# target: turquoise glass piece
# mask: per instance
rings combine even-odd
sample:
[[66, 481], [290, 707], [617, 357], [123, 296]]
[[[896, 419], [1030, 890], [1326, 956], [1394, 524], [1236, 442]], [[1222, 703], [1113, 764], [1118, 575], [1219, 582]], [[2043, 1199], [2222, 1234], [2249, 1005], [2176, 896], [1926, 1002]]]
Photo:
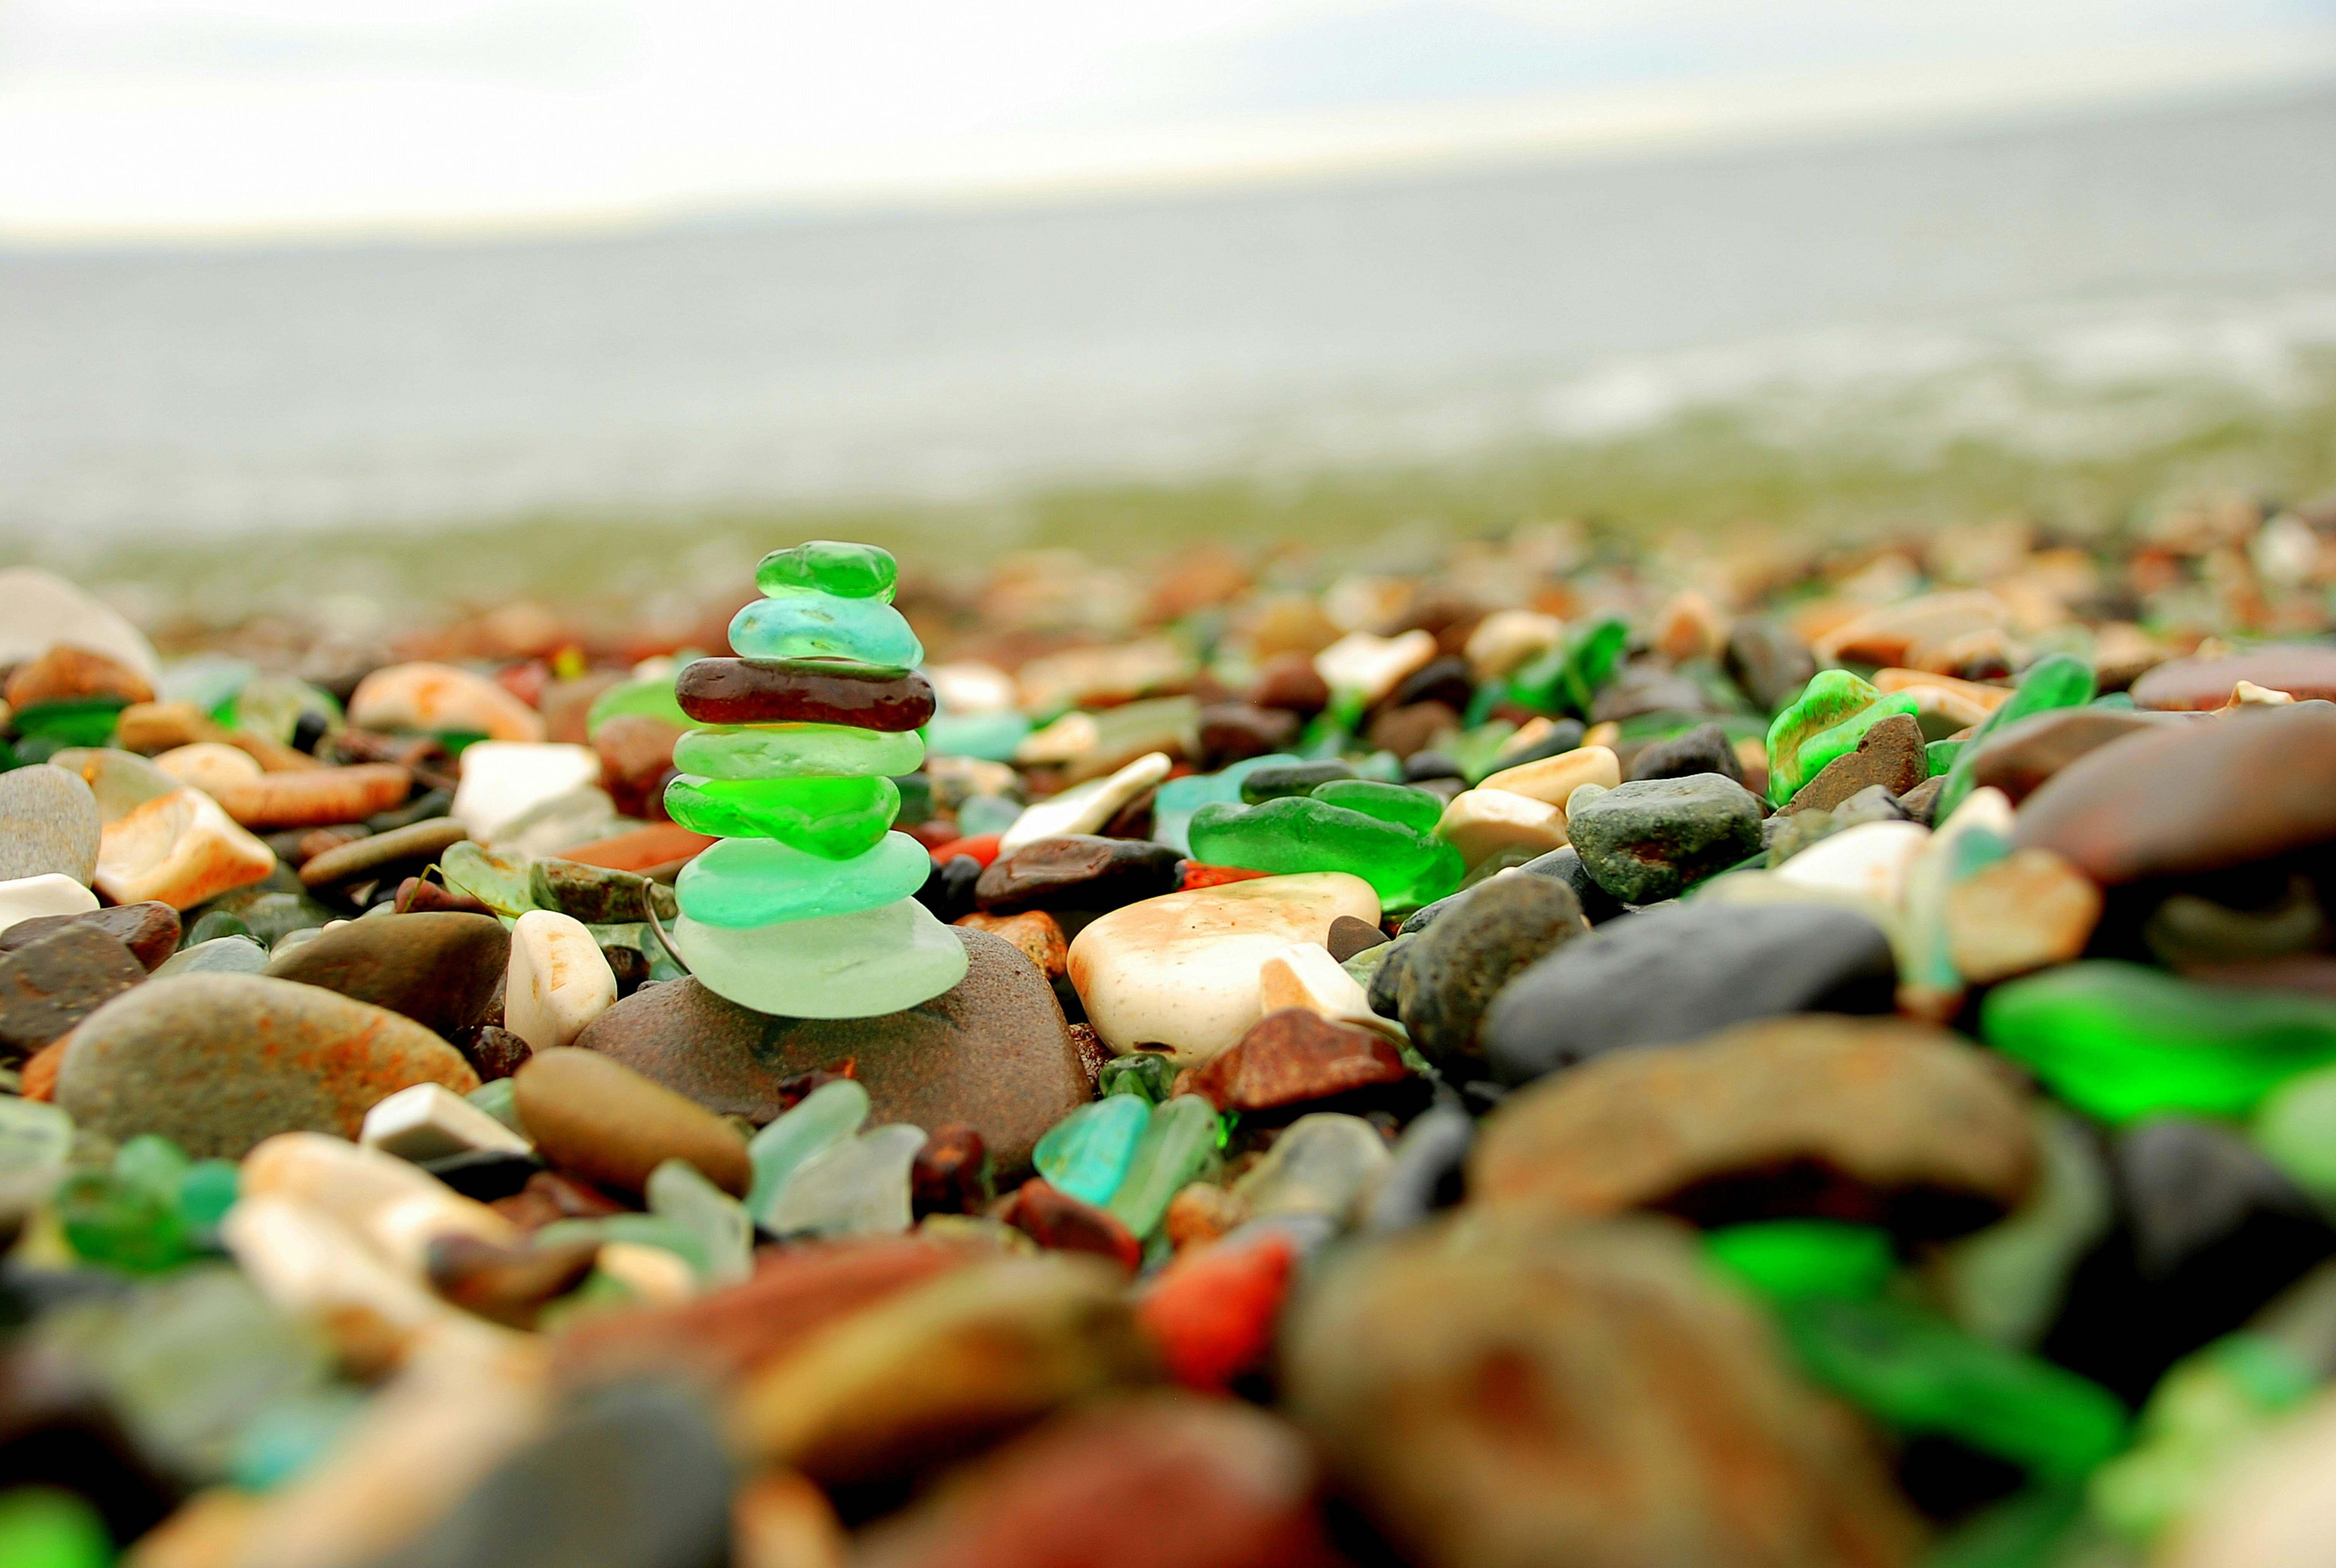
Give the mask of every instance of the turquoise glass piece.
[[1137, 1144], [1150, 1119], [1150, 1107], [1137, 1096], [1115, 1095], [1085, 1105], [1062, 1120], [1038, 1140], [1034, 1161], [1040, 1174], [1059, 1190], [1084, 1202], [1099, 1205], [1108, 1203], [1125, 1177]]
[[869, 852], [882, 839], [898, 813], [900, 794], [890, 777], [717, 780], [680, 774], [667, 782], [664, 800], [671, 820], [686, 829], [713, 836], [769, 838], [827, 861], [846, 861]]
[[1466, 870], [1456, 849], [1434, 836], [1309, 797], [1282, 797], [1248, 807], [1219, 803], [1203, 805], [1194, 814], [1189, 831], [1192, 855], [1204, 862], [1282, 874], [1314, 872], [1348, 872], [1371, 882], [1387, 910], [1419, 906], [1455, 891]]
[[2336, 1061], [2336, 1003], [2299, 993], [2200, 985], [2142, 965], [2087, 959], [1995, 987], [1981, 1006], [1981, 1035], [1990, 1045], [2027, 1064], [2059, 1097], [2096, 1118], [2117, 1125], [2162, 1112], [2244, 1118], [2288, 1078]]
[[747, 604], [732, 618], [727, 634], [732, 648], [741, 657], [752, 658], [847, 658], [868, 664], [910, 669], [924, 658], [923, 648], [904, 617], [888, 602], [873, 598], [847, 599], [816, 589], [783, 589], [776, 594]]
[[1012, 827], [1026, 808], [1024, 803], [1002, 795], [978, 794], [960, 802], [956, 813], [958, 830], [962, 836], [970, 837], [1002, 833]]
[[1399, 784], [1358, 778], [1329, 781], [1311, 791], [1312, 799], [1401, 826], [1421, 834], [1431, 833], [1441, 820], [1445, 803], [1428, 792]]
[[910, 1172], [916, 1156], [926, 1142], [925, 1131], [912, 1125], [894, 1124], [873, 1128], [857, 1137], [832, 1144], [804, 1161], [776, 1194], [770, 1206], [767, 1228], [782, 1237], [899, 1234], [911, 1224]]
[[1170, 779], [1160, 785], [1153, 798], [1153, 842], [1166, 844], [1188, 855], [1192, 853], [1188, 834], [1192, 814], [1202, 805], [1214, 803], [1240, 803], [1241, 781], [1259, 768], [1289, 765], [1300, 760], [1293, 755], [1278, 753], [1243, 760], [1216, 773]]
[[924, 730], [929, 751], [936, 755], [959, 756], [1003, 763], [1010, 762], [1033, 726], [1030, 719], [1016, 712], [997, 712], [958, 716], [941, 712], [930, 720]]
[[796, 1168], [816, 1154], [857, 1134], [870, 1112], [869, 1093], [857, 1081], [846, 1078], [822, 1085], [758, 1132], [747, 1147], [754, 1176], [746, 1206], [751, 1215], [768, 1229], [770, 1206]]
[[965, 943], [912, 897], [862, 911], [751, 928], [722, 928], [697, 922], [685, 913], [675, 924], [674, 941], [699, 983], [742, 1006], [774, 1015], [801, 1018], [855, 1018], [898, 1011], [937, 997], [963, 979], [968, 963]]
[[2062, 652], [2040, 657], [2022, 674], [2015, 692], [1978, 726], [1948, 771], [1935, 805], [1934, 820], [1945, 822], [1974, 786], [1971, 762], [1988, 735], [2036, 713], [2084, 706], [2092, 700], [2097, 681], [2090, 662]]
[[873, 599], [889, 604], [895, 595], [898, 566], [891, 553], [876, 546], [843, 541], [811, 541], [768, 553], [758, 565], [754, 581], [764, 594], [809, 589], [849, 599]]
[[806, 724], [697, 727], [686, 732], [676, 743], [672, 764], [678, 772], [727, 781], [822, 776], [895, 776], [914, 772], [923, 765], [926, 745], [915, 732], [881, 732], [842, 726]]
[[852, 859], [838, 861], [813, 855], [772, 839], [738, 838], [719, 840], [683, 867], [676, 885], [683, 912], [704, 925], [741, 928], [854, 912], [907, 898], [920, 890], [930, 872], [933, 860], [922, 845], [904, 833], [886, 833], [872, 848]]
[[216, 1247], [219, 1224], [238, 1196], [238, 1166], [225, 1159], [209, 1158], [193, 1162], [183, 1174], [179, 1187], [180, 1213], [194, 1244], [206, 1248]]
[[1708, 1234], [1704, 1243], [1713, 1261], [1762, 1295], [1776, 1300], [1826, 1296], [1868, 1298], [1878, 1292], [1896, 1267], [1890, 1236], [1878, 1228], [1817, 1220], [1786, 1220], [1734, 1225]]
[[754, 1227], [744, 1204], [715, 1186], [689, 1162], [669, 1157], [652, 1170], [645, 1193], [650, 1213], [686, 1229], [696, 1238], [706, 1260], [706, 1279], [715, 1284], [734, 1283], [745, 1279], [751, 1271]]
[[1161, 1226], [1171, 1201], [1184, 1185], [1203, 1176], [1218, 1158], [1222, 1122], [1212, 1104], [1198, 1095], [1171, 1097], [1153, 1109], [1123, 1177], [1106, 1206], [1140, 1241], [1151, 1236]]

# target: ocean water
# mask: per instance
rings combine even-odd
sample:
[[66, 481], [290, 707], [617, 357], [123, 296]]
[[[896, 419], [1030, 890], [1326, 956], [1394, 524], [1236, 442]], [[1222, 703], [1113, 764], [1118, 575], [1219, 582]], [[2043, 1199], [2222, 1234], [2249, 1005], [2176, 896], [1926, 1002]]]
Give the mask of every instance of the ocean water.
[[1614, 440], [1718, 409], [1779, 443], [1855, 441], [1908, 451], [1976, 436], [2070, 462], [2336, 394], [2336, 88], [2264, 101], [2182, 104], [1952, 131], [1018, 209], [740, 220], [618, 237], [176, 252], [0, 252], [0, 556], [147, 542], [455, 525], [572, 511], [657, 518], [861, 502], [963, 504], [1065, 483], [1180, 482], [1383, 463], [1453, 463], [1519, 443]]

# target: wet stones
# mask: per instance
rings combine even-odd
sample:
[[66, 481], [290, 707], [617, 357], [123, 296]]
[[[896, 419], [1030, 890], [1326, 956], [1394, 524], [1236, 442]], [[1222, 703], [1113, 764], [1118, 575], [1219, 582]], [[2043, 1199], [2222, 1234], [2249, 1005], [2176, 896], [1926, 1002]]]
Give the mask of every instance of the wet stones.
[[149, 901], [104, 908], [74, 914], [36, 916], [18, 920], [0, 930], [0, 953], [13, 951], [72, 925], [86, 925], [121, 940], [151, 973], [176, 950], [182, 930], [178, 912], [166, 904]]
[[326, 889], [418, 871], [469, 835], [465, 827], [450, 818], [438, 817], [362, 837], [316, 854], [300, 864], [300, 881], [309, 889]]
[[650, 1174], [667, 1159], [682, 1159], [726, 1193], [743, 1196], [751, 1186], [752, 1174], [745, 1142], [719, 1116], [609, 1057], [587, 1050], [557, 1047], [537, 1050], [512, 1076], [516, 1110], [546, 1161], [596, 1183], [636, 1193], [646, 1189]]
[[1628, 783], [1581, 803], [1568, 818], [1568, 832], [1586, 870], [1603, 890], [1624, 903], [1647, 904], [1672, 898], [1696, 882], [1746, 860], [1761, 850], [1760, 803], [1738, 784], [1716, 773]]
[[274, 978], [315, 986], [404, 1015], [450, 1040], [478, 1025], [493, 998], [508, 961], [511, 938], [498, 920], [481, 914], [423, 912], [340, 923], [273, 959], [268, 972]]
[[2016, 806], [2073, 762], [2103, 746], [2127, 736], [2191, 722], [2149, 713], [2085, 706], [2048, 710], [2020, 719], [1975, 742], [1970, 766], [1972, 787], [1996, 787]]
[[1473, 1076], [1481, 1064], [1476, 1036], [1484, 1010], [1511, 979], [1567, 940], [1589, 931], [1578, 900], [1563, 880], [1518, 873], [1496, 878], [1462, 897], [1393, 962], [1402, 965], [1395, 982], [1397, 1010], [1417, 1049], [1440, 1067]]
[[1700, 774], [1716, 774], [1743, 783], [1743, 768], [1722, 728], [1718, 723], [1708, 723], [1642, 748], [1632, 761], [1630, 778], [1633, 781], [1684, 777]]
[[1183, 1091], [1203, 1096], [1221, 1111], [1255, 1113], [1406, 1080], [1412, 1076], [1391, 1040], [1373, 1030], [1338, 1023], [1302, 1008], [1272, 1011], [1252, 1027], [1235, 1047], [1211, 1060], [1188, 1079]]

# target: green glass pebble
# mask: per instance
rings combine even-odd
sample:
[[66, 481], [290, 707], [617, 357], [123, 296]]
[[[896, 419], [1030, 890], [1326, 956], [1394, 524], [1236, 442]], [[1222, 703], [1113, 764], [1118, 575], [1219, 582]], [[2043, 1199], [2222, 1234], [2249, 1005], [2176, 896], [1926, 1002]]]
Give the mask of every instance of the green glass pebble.
[[1157, 1105], [1166, 1101], [1177, 1069], [1164, 1055], [1139, 1051], [1113, 1058], [1100, 1069], [1097, 1079], [1098, 1092], [1101, 1096], [1127, 1095], [1142, 1097], [1149, 1104]]
[[180, 1185], [189, 1163], [167, 1140], [146, 1135], [125, 1143], [108, 1171], [80, 1170], [68, 1176], [55, 1194], [55, 1208], [67, 1241], [78, 1256], [131, 1274], [153, 1273], [177, 1267], [194, 1254], [194, 1241], [180, 1204]]
[[74, 1494], [49, 1487], [18, 1486], [0, 1494], [0, 1563], [9, 1568], [107, 1568], [115, 1559], [106, 1528], [91, 1505]]
[[2084, 1488], [2067, 1483], [2039, 1483], [1954, 1524], [1921, 1560], [1922, 1568], [2079, 1568], [2089, 1563], [2099, 1568], [2131, 1568], [2116, 1558], [2092, 1555], [2073, 1536], [2088, 1528]]
[[1821, 1296], [1864, 1298], [1877, 1293], [1894, 1270], [1895, 1261], [1889, 1235], [1878, 1228], [1817, 1220], [1786, 1220], [1736, 1225], [1709, 1233], [1704, 1242], [1713, 1261], [1762, 1295], [1778, 1300]]
[[715, 1185], [688, 1161], [669, 1157], [652, 1170], [645, 1193], [649, 1212], [687, 1230], [697, 1241], [706, 1260], [706, 1278], [715, 1284], [735, 1283], [751, 1273], [754, 1227], [745, 1205]]
[[1192, 855], [1201, 862], [1280, 874], [1316, 872], [1348, 872], [1370, 882], [1387, 910], [1416, 907], [1455, 891], [1466, 871], [1456, 850], [1434, 836], [1309, 797], [1286, 797], [1247, 807], [1215, 802], [1199, 808], [1188, 831]]
[[922, 844], [900, 833], [886, 833], [873, 847], [851, 859], [839, 861], [818, 856], [772, 839], [726, 838], [707, 848], [683, 868], [675, 886], [683, 910], [692, 920], [709, 926], [741, 928], [857, 911], [915, 894], [930, 876], [933, 861]]
[[1566, 642], [1523, 666], [1508, 679], [1508, 700], [1546, 713], [1572, 712], [1586, 718], [1599, 692], [1611, 681], [1629, 641], [1629, 628], [1623, 620], [1606, 617], [1573, 635]]
[[1171, 1201], [1184, 1185], [1203, 1176], [1219, 1157], [1223, 1123], [1212, 1103], [1200, 1096], [1184, 1095], [1167, 1099], [1153, 1109], [1131, 1156], [1124, 1174], [1105, 1207], [1141, 1241], [1153, 1235], [1161, 1226]]
[[1152, 1108], [1138, 1096], [1112, 1096], [1079, 1107], [1038, 1139], [1033, 1160], [1040, 1174], [1057, 1189], [1085, 1203], [1101, 1205], [1109, 1202], [1125, 1177], [1138, 1143], [1149, 1121]]
[[1214, 773], [1170, 779], [1160, 785], [1153, 798], [1153, 840], [1190, 854], [1189, 830], [1192, 814], [1203, 804], [1240, 803], [1243, 781], [1258, 769], [1292, 765], [1299, 760], [1294, 755], [1276, 753], [1248, 759]]
[[1880, 699], [1881, 694], [1871, 684], [1845, 670], [1827, 669], [1814, 676], [1798, 697], [1777, 713], [1765, 736], [1769, 767], [1771, 804], [1783, 805], [1807, 780], [1814, 770], [1806, 768], [1800, 760], [1801, 749], [1806, 742], [1864, 712]]
[[768, 838], [828, 861], [845, 861], [866, 853], [882, 839], [898, 813], [900, 795], [888, 777], [720, 780], [681, 774], [668, 781], [663, 799], [672, 821], [689, 830], [712, 835]]
[[[1925, 746], [1926, 777], [1941, 777], [1950, 773], [1956, 758], [1968, 743], [1964, 741], [1948, 739], [1930, 742]], [[1943, 820], [1934, 812], [1932, 820]]]
[[898, 1011], [936, 997], [964, 979], [969, 962], [966, 944], [917, 900], [910, 898], [852, 913], [749, 928], [707, 926], [682, 915], [671, 937], [695, 978], [707, 988], [747, 1008], [787, 1018], [857, 1018]]
[[759, 564], [754, 577], [758, 589], [766, 595], [810, 589], [848, 599], [873, 599], [889, 604], [893, 599], [897, 582], [897, 564], [890, 552], [874, 546], [853, 542], [811, 541], [768, 553]]
[[676, 743], [672, 764], [678, 772], [716, 779], [741, 780], [822, 776], [894, 776], [913, 772], [923, 765], [926, 745], [914, 731], [890, 733], [832, 725], [790, 724], [783, 725], [698, 727], [688, 730]]
[[55, 701], [28, 706], [13, 714], [11, 722], [21, 735], [51, 741], [64, 747], [95, 747], [106, 745], [113, 736], [121, 710], [127, 705], [119, 698], [98, 697]]
[[803, 1162], [772, 1201], [766, 1228], [782, 1237], [898, 1234], [907, 1230], [911, 1221], [910, 1172], [916, 1156], [926, 1142], [925, 1131], [912, 1125], [891, 1124], [830, 1145]]
[[1004, 712], [956, 716], [945, 712], [936, 715], [924, 728], [928, 747], [933, 755], [967, 757], [1002, 763], [1009, 762], [1032, 728], [1030, 720], [1018, 713]]
[[515, 852], [495, 852], [467, 839], [451, 845], [442, 852], [438, 863], [441, 878], [450, 891], [466, 894], [503, 916], [514, 918], [536, 908], [532, 891], [531, 866], [528, 856]]
[[1431, 833], [1441, 819], [1445, 803], [1439, 797], [1423, 790], [1395, 784], [1380, 783], [1364, 779], [1334, 780], [1317, 787], [1311, 794], [1314, 799], [1401, 826], [1421, 834]]
[[1948, 1436], [2050, 1479], [2079, 1478], [2119, 1451], [2127, 1439], [2127, 1419], [2123, 1405], [2099, 1386], [2049, 1363], [1972, 1339], [1942, 1320], [1895, 1300], [1815, 1297], [1776, 1304], [1786, 1338], [1813, 1379], [1901, 1431]]
[[865, 1087], [847, 1077], [822, 1085], [758, 1132], [747, 1147], [754, 1176], [746, 1206], [752, 1217], [767, 1227], [771, 1204], [796, 1168], [810, 1157], [856, 1135], [869, 1115], [871, 1101]]
[[189, 928], [182, 940], [184, 947], [191, 947], [225, 937], [252, 938], [252, 930], [238, 913], [226, 910], [211, 910], [202, 915]]
[[238, 1167], [234, 1162], [211, 1157], [190, 1164], [180, 1181], [179, 1190], [179, 1209], [193, 1242], [206, 1248], [216, 1246], [219, 1226], [238, 1196]]
[[1977, 755], [1979, 745], [1992, 734], [2037, 713], [2084, 706], [2092, 700], [2097, 682], [2090, 662], [2063, 652], [2040, 657], [2022, 674], [2014, 693], [1977, 726], [1948, 771], [1935, 806], [1934, 820], [1945, 822], [1974, 786], [1971, 761]]
[[2280, 1085], [2260, 1105], [2249, 1127], [2249, 1137], [2261, 1152], [2307, 1193], [2325, 1202], [2336, 1200], [2336, 1065], [2307, 1071]]
[[2283, 1082], [2336, 1060], [2336, 1003], [2297, 993], [2203, 986], [2142, 965], [2087, 959], [1995, 987], [1981, 1006], [1981, 1035], [1990, 1045], [2029, 1065], [2056, 1095], [2090, 1115], [2117, 1125], [2161, 1112], [2244, 1118]]
[[528, 1135], [516, 1108], [514, 1084], [510, 1077], [490, 1080], [464, 1096], [467, 1101], [523, 1137]]
[[2041, 1340], [2064, 1300], [2067, 1284], [2083, 1257], [2111, 1229], [2116, 1203], [2098, 1147], [2098, 1135], [2071, 1116], [2042, 1101], [2032, 1109], [2041, 1168], [2036, 1183], [2020, 1208], [1990, 1226], [1939, 1248], [1926, 1268], [1942, 1310], [1962, 1329], [1979, 1338], [2011, 1349], [2032, 1349]]
[[846, 598], [816, 589], [783, 589], [741, 609], [728, 626], [727, 638], [738, 657], [752, 658], [847, 658], [871, 665], [910, 669], [923, 661], [923, 646], [900, 613], [882, 599]]

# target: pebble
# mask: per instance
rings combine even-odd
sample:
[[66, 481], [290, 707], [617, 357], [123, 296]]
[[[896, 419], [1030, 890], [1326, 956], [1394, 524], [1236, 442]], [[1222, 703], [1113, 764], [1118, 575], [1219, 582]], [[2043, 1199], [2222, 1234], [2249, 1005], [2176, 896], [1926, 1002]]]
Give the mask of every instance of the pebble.
[[1267, 1013], [1236, 1045], [1192, 1073], [1188, 1091], [1204, 1097], [1220, 1111], [1251, 1114], [1403, 1081], [1412, 1076], [1394, 1045], [1376, 1031], [1337, 1022], [1306, 1008], [1289, 1008]]
[[1894, 796], [1905, 794], [1923, 783], [1929, 774], [1923, 732], [1913, 716], [1893, 715], [1867, 729], [1852, 750], [1830, 761], [1803, 785], [1782, 810], [1786, 813], [1831, 808], [1877, 784]]
[[496, 920], [478, 914], [427, 912], [343, 922], [272, 959], [267, 971], [273, 978], [313, 986], [401, 1014], [451, 1041], [481, 1023], [501, 984], [513, 940]]
[[68, 920], [38, 940], [0, 953], [0, 1057], [15, 1059], [30, 1055], [61, 1037], [101, 1005], [146, 979], [146, 969], [122, 941], [93, 925]]
[[1562, 807], [1502, 789], [1480, 786], [1455, 796], [1446, 806], [1436, 826], [1436, 835], [1454, 848], [1464, 864], [1473, 868], [1506, 851], [1518, 850], [1536, 856], [1568, 843], [1568, 818]]
[[480, 842], [491, 843], [523, 815], [575, 790], [597, 784], [601, 773], [599, 756], [589, 747], [557, 743], [490, 740], [471, 745], [462, 753], [461, 780], [449, 815]]
[[531, 1145], [524, 1139], [441, 1084], [417, 1084], [384, 1097], [367, 1111], [360, 1129], [358, 1143], [416, 1164], [483, 1151], [526, 1154]]
[[1961, 978], [1981, 986], [2075, 959], [2083, 955], [2104, 908], [2100, 890], [2066, 860], [2046, 849], [2020, 849], [1956, 883], [1947, 896], [1945, 920], [1951, 960]]
[[1609, 789], [1569, 812], [1571, 841], [1591, 877], [1609, 894], [1625, 904], [1650, 904], [1674, 898], [1691, 886], [1757, 853], [1761, 847], [1761, 803], [1740, 784], [1720, 774], [1708, 773], [1681, 777], [1631, 782]]
[[1174, 890], [1182, 854], [1169, 845], [1081, 834], [1042, 838], [1002, 852], [983, 870], [973, 892], [981, 911], [1007, 912], [1030, 908], [1106, 911]]
[[1707, 722], [1669, 739], [1644, 746], [1633, 757], [1629, 776], [1634, 781], [1683, 777], [1702, 774], [1717, 774], [1743, 783], [1743, 767], [1721, 725]]
[[98, 909], [97, 899], [86, 884], [63, 873], [53, 872], [0, 881], [0, 933], [10, 933], [22, 923], [39, 919], [77, 916]]
[[2322, 644], [2281, 644], [2231, 657], [2181, 658], [2159, 664], [2133, 682], [2132, 697], [2138, 707], [2154, 710], [2196, 711], [2224, 708], [2232, 702], [2234, 689], [2241, 681], [2289, 695], [2298, 700], [2336, 700], [2336, 648]]
[[626, 1192], [641, 1193], [658, 1164], [669, 1158], [686, 1160], [724, 1191], [742, 1197], [752, 1188], [753, 1174], [745, 1142], [719, 1116], [614, 1059], [590, 1050], [555, 1047], [537, 1049], [512, 1076], [516, 1109], [530, 1138], [546, 1160], [560, 1169]]
[[148, 638], [118, 612], [61, 577], [37, 567], [20, 566], [0, 570], [0, 667], [13, 667], [34, 661], [58, 645], [66, 645], [97, 654], [124, 667], [150, 684], [160, 677], [161, 664]]
[[0, 773], [0, 882], [57, 873], [90, 886], [98, 859], [101, 826], [96, 800], [86, 784], [76, 774], [63, 768], [39, 765]]
[[491, 679], [452, 666], [418, 661], [371, 671], [357, 686], [348, 702], [349, 723], [361, 728], [387, 731], [422, 731], [482, 736], [492, 742], [540, 743], [544, 737], [544, 722], [535, 710]]
[[1317, 1112], [1297, 1118], [1278, 1136], [1265, 1156], [1232, 1183], [1231, 1192], [1253, 1216], [1324, 1215], [1342, 1223], [1350, 1218], [1392, 1161], [1387, 1142], [1376, 1126], [1360, 1117], [1332, 1112]]
[[105, 825], [92, 883], [117, 905], [153, 901], [184, 911], [223, 893], [260, 881], [277, 868], [274, 852], [236, 822], [207, 794], [183, 786], [140, 804]]
[[87, 925], [122, 941], [151, 973], [177, 950], [182, 927], [177, 911], [167, 905], [150, 901], [90, 911], [83, 913], [30, 917], [9, 925], [0, 934], [0, 952], [10, 952], [71, 925]]
[[1160, 784], [1171, 771], [1172, 762], [1165, 753], [1156, 751], [1144, 754], [1102, 778], [1088, 781], [1027, 807], [1000, 838], [1000, 855], [1009, 855], [1041, 840], [1097, 833], [1135, 797]]
[[307, 859], [298, 868], [301, 883], [312, 889], [329, 889], [361, 881], [397, 874], [409, 867], [427, 866], [454, 844], [470, 837], [466, 827], [449, 817], [430, 819], [358, 838]]
[[2136, 734], [2162, 729], [2186, 722], [2143, 711], [2087, 706], [2038, 712], [2004, 726], [1973, 743], [1970, 768], [1973, 786], [1998, 788], [2016, 806], [2064, 768], [2096, 749]]
[[1483, 1060], [1476, 1036], [1485, 1010], [1508, 981], [1563, 943], [1588, 931], [1579, 901], [1563, 880], [1523, 874], [1499, 877], [1457, 898], [1447, 912], [1403, 953], [1393, 986], [1397, 1010], [1416, 1049], [1445, 1072], [1478, 1070]]
[[618, 1000], [617, 980], [591, 930], [571, 916], [547, 910], [532, 910], [520, 916], [510, 932], [502, 1027], [525, 1040], [535, 1053], [570, 1045], [580, 1032]]
[[1884, 820], [1855, 823], [1826, 837], [1788, 860], [1776, 873], [1779, 881], [1815, 892], [1846, 894], [1884, 910], [1896, 908], [1903, 897], [1912, 868], [1928, 842], [1930, 830], [1912, 822]]
[[1015, 914], [1004, 915], [978, 912], [962, 916], [953, 923], [962, 928], [984, 931], [1005, 940], [1018, 949], [1050, 982], [1065, 979], [1066, 973], [1068, 941], [1062, 926], [1053, 915], [1042, 910], [1032, 910]]
[[1480, 786], [1523, 795], [1551, 805], [1563, 807], [1573, 790], [1587, 783], [1611, 788], [1622, 782], [1619, 757], [1611, 748], [1603, 745], [1579, 746], [1544, 758], [1519, 762], [1489, 774]]

